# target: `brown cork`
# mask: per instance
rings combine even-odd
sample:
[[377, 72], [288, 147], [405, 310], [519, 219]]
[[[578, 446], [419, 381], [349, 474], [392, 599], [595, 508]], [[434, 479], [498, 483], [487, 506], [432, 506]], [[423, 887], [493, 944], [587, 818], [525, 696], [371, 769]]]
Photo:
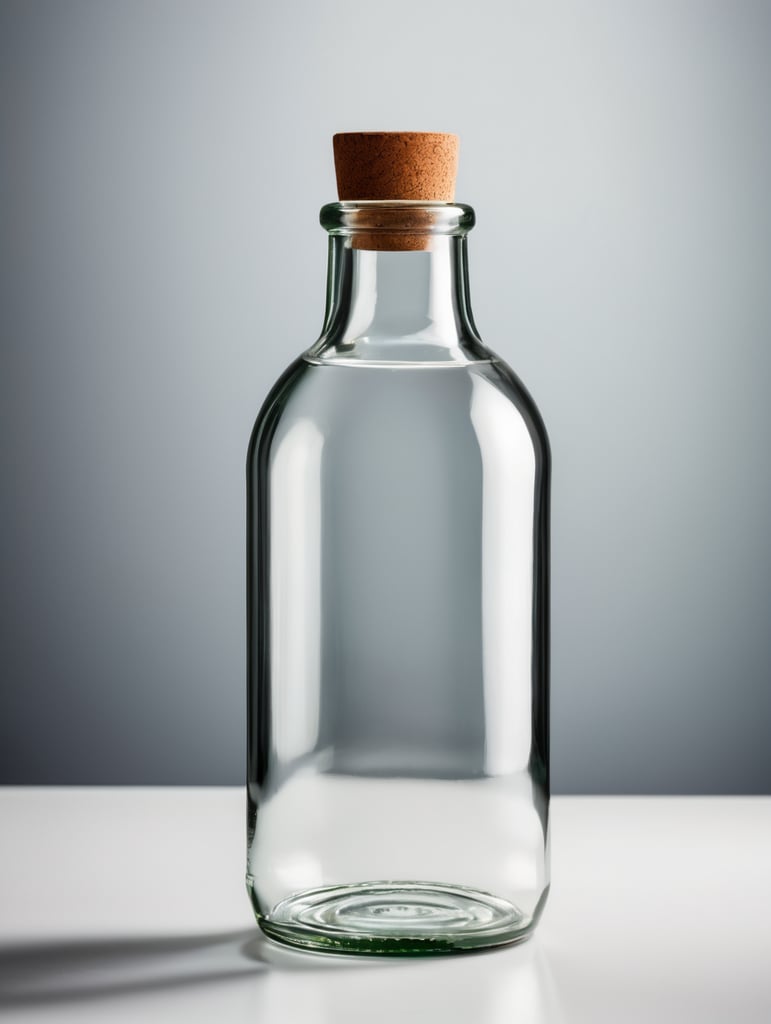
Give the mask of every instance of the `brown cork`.
[[[333, 143], [338, 192], [341, 201], [386, 201], [453, 202], [458, 156], [458, 136], [446, 133], [418, 132], [351, 132], [334, 134]], [[421, 250], [430, 248], [430, 214], [422, 210], [406, 211], [399, 214], [399, 231], [389, 232], [387, 228], [395, 223], [394, 214], [383, 210], [383, 222], [376, 231], [354, 234], [352, 242], [354, 248], [382, 250]]]
[[333, 141], [338, 192], [340, 201], [379, 200], [407, 200], [452, 202], [454, 198], [458, 156], [458, 138], [454, 134], [423, 132], [353, 132], [335, 134]]

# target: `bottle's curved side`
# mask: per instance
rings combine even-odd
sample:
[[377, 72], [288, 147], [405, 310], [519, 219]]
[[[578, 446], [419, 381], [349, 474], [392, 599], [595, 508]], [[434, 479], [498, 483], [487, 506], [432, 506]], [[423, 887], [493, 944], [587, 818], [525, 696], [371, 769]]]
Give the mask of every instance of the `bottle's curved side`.
[[[532, 564], [531, 574], [532, 590], [529, 606], [531, 618], [530, 684], [531, 739], [527, 772], [530, 784], [532, 806], [538, 817], [542, 838], [542, 862], [532, 912], [531, 931], [538, 922], [548, 897], [551, 882], [550, 861], [550, 551], [551, 447], [546, 425], [539, 409], [523, 381], [499, 355], [485, 344], [477, 334], [480, 347], [490, 359], [475, 366], [474, 374], [484, 379], [515, 409], [523, 430], [527, 432], [533, 460], [531, 483], [532, 495], [532, 519], [530, 525]], [[500, 435], [515, 436], [514, 420], [508, 429], [500, 421], [495, 425]], [[528, 550], [526, 535], [522, 533], [519, 544], [521, 550]], [[500, 502], [500, 494], [493, 494], [493, 501]], [[526, 630], [523, 622], [519, 635], [524, 635]], [[515, 471], [511, 481], [519, 479]]]
[[288, 367], [276, 382], [264, 401], [251, 432], [246, 459], [246, 543], [247, 569], [246, 591], [247, 681], [247, 857], [255, 840], [257, 812], [260, 802], [260, 790], [269, 771], [269, 752], [272, 746], [270, 734], [271, 724], [270, 691], [265, 681], [269, 678], [271, 656], [265, 609], [260, 607], [260, 596], [269, 592], [269, 513], [266, 490], [259, 482], [267, 478], [267, 461], [272, 439], [283, 411], [307, 365], [300, 357]]
[[533, 527], [532, 538], [533, 568], [532, 572], [533, 588], [532, 611], [533, 616], [532, 693], [532, 744], [529, 765], [533, 788], [533, 800], [542, 823], [544, 842], [544, 886], [533, 913], [533, 928], [538, 923], [548, 898], [551, 882], [550, 851], [550, 784], [551, 608], [550, 593], [552, 452], [547, 428], [541, 412], [522, 380], [504, 360], [491, 351], [493, 359], [489, 367], [480, 367], [479, 372], [488, 377], [518, 409], [530, 436], [535, 458], [535, 471], [533, 483]]

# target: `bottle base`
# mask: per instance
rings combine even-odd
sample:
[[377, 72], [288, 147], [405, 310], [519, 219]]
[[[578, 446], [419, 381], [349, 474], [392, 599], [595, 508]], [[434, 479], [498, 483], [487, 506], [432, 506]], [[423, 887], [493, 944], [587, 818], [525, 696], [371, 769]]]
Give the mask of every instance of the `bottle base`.
[[521, 941], [528, 937], [534, 922], [511, 903], [488, 893], [464, 887], [432, 883], [384, 881], [326, 887], [299, 893], [282, 900], [266, 915], [257, 910], [257, 920], [263, 932], [272, 939], [308, 950], [369, 955], [432, 955], [467, 951]]

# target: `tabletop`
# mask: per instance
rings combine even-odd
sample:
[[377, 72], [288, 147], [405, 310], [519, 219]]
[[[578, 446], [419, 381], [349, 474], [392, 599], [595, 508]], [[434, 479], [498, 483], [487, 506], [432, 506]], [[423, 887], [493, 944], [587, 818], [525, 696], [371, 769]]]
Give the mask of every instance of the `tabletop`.
[[485, 953], [417, 960], [364, 959], [297, 952], [265, 941], [256, 928], [244, 889], [244, 791], [236, 788], [35, 788], [0, 787], [0, 1018], [8, 1022], [171, 1022], [355, 1024], [401, 1021], [543, 1024], [581, 1022], [734, 1022], [766, 1024], [771, 1020], [771, 797], [554, 797], [552, 804], [552, 889], [544, 915], [531, 941]]

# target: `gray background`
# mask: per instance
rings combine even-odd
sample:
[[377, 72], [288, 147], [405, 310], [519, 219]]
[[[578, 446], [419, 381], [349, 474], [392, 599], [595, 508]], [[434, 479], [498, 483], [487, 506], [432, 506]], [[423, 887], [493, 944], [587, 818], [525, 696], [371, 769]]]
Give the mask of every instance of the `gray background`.
[[326, 248], [317, 208], [335, 196], [330, 135], [357, 128], [453, 130], [462, 137], [458, 198], [476, 206], [479, 224], [470, 241], [474, 308], [483, 337], [520, 373], [542, 408], [553, 442], [553, 768], [557, 792], [771, 792], [771, 572], [768, 444], [771, 425], [771, 4], [681, 0], [533, 3], [394, 0], [390, 3], [78, 2], [3, 4], [0, 29], [2, 365], [0, 369], [2, 556], [0, 759], [5, 783], [240, 783], [244, 764], [244, 456], [251, 423], [272, 380], [316, 336], [322, 315]]

